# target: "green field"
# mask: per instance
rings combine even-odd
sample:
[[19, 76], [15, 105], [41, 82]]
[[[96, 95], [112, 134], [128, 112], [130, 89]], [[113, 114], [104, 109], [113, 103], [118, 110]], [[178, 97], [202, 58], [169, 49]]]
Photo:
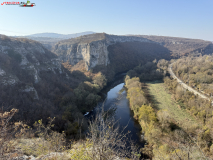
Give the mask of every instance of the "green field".
[[181, 109], [175, 101], [171, 98], [171, 94], [167, 91], [165, 84], [163, 82], [159, 82], [153, 83], [153, 82], [151, 83], [147, 83], [148, 87], [148, 91], [151, 97], [152, 102], [154, 107], [158, 110], [167, 110], [171, 116], [176, 122], [180, 126], [186, 129], [187, 129], [187, 126], [194, 126], [199, 125], [194, 117], [190, 115], [191, 114], [184, 109]]

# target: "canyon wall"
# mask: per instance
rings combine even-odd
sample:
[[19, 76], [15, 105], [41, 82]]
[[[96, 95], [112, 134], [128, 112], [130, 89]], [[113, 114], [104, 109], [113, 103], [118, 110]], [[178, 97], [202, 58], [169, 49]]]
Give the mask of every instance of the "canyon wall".
[[[73, 65], [77, 64], [79, 61], [84, 60], [86, 70], [89, 70], [94, 67], [98, 65], [103, 65], [107, 66], [110, 63], [108, 49], [107, 49], [109, 45], [112, 45], [118, 42], [120, 43], [123, 42], [145, 42], [156, 43], [142, 37], [126, 36], [121, 36], [109, 35], [102, 33], [101, 34], [97, 34], [89, 35], [84, 36], [73, 39], [67, 40], [62, 41], [55, 45], [54, 51], [59, 57], [63, 62], [65, 62], [69, 61], [70, 64]], [[90, 39], [91, 36], [91, 41], [89, 40], [84, 40], [86, 39]]]

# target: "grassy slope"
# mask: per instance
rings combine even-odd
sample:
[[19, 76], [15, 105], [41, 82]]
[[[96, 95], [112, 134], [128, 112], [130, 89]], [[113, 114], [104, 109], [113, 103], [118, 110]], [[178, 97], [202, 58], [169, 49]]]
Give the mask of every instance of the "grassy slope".
[[159, 110], [162, 109], [166, 109], [178, 124], [185, 129], [186, 129], [186, 126], [199, 125], [197, 122], [198, 121], [185, 110], [180, 108], [176, 102], [171, 98], [171, 94], [169, 94], [164, 83], [147, 83], [149, 90], [150, 95], [151, 95], [154, 106]]

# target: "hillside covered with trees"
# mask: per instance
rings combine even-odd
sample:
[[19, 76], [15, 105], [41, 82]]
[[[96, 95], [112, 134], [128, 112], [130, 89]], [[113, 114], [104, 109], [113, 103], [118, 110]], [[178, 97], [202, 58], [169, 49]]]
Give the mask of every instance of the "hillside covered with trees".
[[[87, 123], [84, 119], [83, 113], [84, 114], [92, 109], [100, 99], [100, 96], [96, 94], [106, 85], [106, 80], [104, 75], [100, 73], [93, 74], [89, 72], [86, 76], [82, 71], [70, 71], [63, 66], [57, 59], [56, 55], [43, 47], [41, 44], [35, 41], [26, 39], [11, 38], [4, 36], [0, 36], [0, 42], [1, 46], [0, 57], [0, 103], [3, 110], [7, 111], [14, 107], [20, 111], [13, 117], [14, 122], [21, 120], [31, 126], [36, 120], [43, 119], [43, 123], [47, 123], [47, 117], [56, 117], [54, 129], [60, 131], [64, 130], [68, 136], [75, 136], [79, 135], [80, 129], [84, 130], [87, 129]], [[83, 123], [81, 128], [80, 127], [80, 122]]]
[[171, 51], [173, 57], [178, 58], [181, 56], [192, 54], [199, 54], [203, 55], [208, 54], [212, 54], [213, 49], [213, 45], [212, 42], [198, 39], [192, 39], [177, 37], [156, 36], [152, 36], [144, 35], [140, 36], [139, 34], [139, 37], [143, 37], [158, 43], [166, 48]]
[[[210, 102], [205, 100], [182, 88], [176, 81], [171, 79], [166, 72], [169, 62], [163, 59], [157, 62], [148, 62], [147, 64], [138, 66], [128, 72], [125, 81], [125, 86], [126, 86], [131, 110], [134, 112], [134, 118], [138, 120], [142, 128], [142, 132], [147, 143], [147, 144], [143, 150], [144, 153], [155, 159], [166, 159], [164, 158], [173, 159], [212, 159], [213, 154], [212, 145], [212, 109]], [[163, 79], [164, 83], [161, 83]]]
[[[171, 48], [158, 42], [154, 39], [143, 38], [138, 41], [130, 41], [126, 41], [126, 36], [110, 36], [116, 40], [107, 42], [110, 35], [103, 33], [98, 34], [93, 34], [72, 39], [61, 41], [54, 48], [58, 51], [54, 53], [44, 47], [41, 43], [31, 40], [23, 38], [12, 38], [2, 35], [0, 37], [0, 104], [2, 107], [0, 114], [1, 122], [0, 128], [9, 127], [2, 135], [9, 139], [1, 142], [2, 146], [6, 145], [6, 151], [9, 143], [16, 135], [25, 139], [34, 137], [42, 139], [45, 142], [40, 146], [40, 140], [34, 139], [30, 139], [36, 146], [36, 151], [35, 156], [39, 156], [48, 152], [47, 146], [53, 152], [60, 152], [64, 151], [63, 145], [70, 149], [67, 141], [70, 140], [74, 141], [80, 138], [86, 138], [89, 140], [81, 143], [74, 143], [82, 150], [77, 153], [75, 149], [71, 151], [74, 158], [82, 158], [89, 147], [93, 146], [93, 153], [88, 153], [91, 160], [94, 157], [97, 150], [96, 146], [109, 139], [109, 134], [113, 133], [115, 137], [122, 139], [118, 134], [117, 130], [111, 130], [109, 125], [113, 125], [112, 122], [105, 124], [101, 124], [106, 127], [102, 139], [96, 133], [96, 129], [84, 116], [85, 113], [91, 111], [101, 99], [100, 93], [107, 83], [112, 82], [115, 76], [120, 73], [127, 72], [127, 76], [125, 80], [130, 105], [135, 117], [139, 122], [145, 133], [145, 139], [148, 143], [144, 150], [145, 154], [151, 157], [157, 154], [159, 149], [163, 154], [177, 157], [176, 152], [180, 152], [175, 145], [179, 143], [185, 147], [192, 144], [188, 139], [187, 134], [194, 134], [193, 138], [199, 138], [203, 140], [200, 146], [205, 153], [210, 156], [212, 148], [211, 125], [212, 111], [207, 103], [198, 99], [188, 92], [183, 92], [174, 81], [165, 78], [165, 83], [171, 91], [175, 93], [175, 98], [182, 108], [186, 109], [201, 120], [203, 129], [199, 128], [190, 128], [192, 131], [181, 129], [171, 116], [167, 117], [167, 112], [163, 110], [157, 110], [154, 105], [147, 90], [147, 86], [141, 82], [160, 80], [168, 76], [167, 69], [169, 62], [177, 48]], [[178, 76], [186, 80], [186, 74], [189, 70], [191, 74], [190, 84], [198, 86], [203, 86], [207, 85], [206, 89], [210, 88], [212, 82], [211, 73], [212, 59], [210, 55], [197, 58], [190, 58], [193, 61], [187, 69], [187, 60], [178, 61], [175, 70]], [[201, 52], [201, 48], [206, 51], [209, 45], [206, 41], [198, 41], [188, 40], [183, 42], [185, 46], [181, 51], [185, 53], [196, 51], [202, 54], [208, 52]], [[112, 146], [117, 147], [115, 143], [111, 143], [102, 144], [103, 148], [108, 146], [107, 152], [101, 152], [99, 156], [106, 156], [109, 151], [112, 156], [132, 157], [136, 159], [140, 157], [138, 149], [130, 148], [134, 154], [129, 154], [129, 149], [120, 155], [119, 156], [118, 149], [113, 150]], [[90, 55], [88, 61], [77, 56], [83, 53], [83, 49], [75, 44], [82, 44], [90, 49], [94, 49], [94, 55]], [[100, 61], [99, 57], [109, 59], [105, 65], [101, 63], [88, 69], [85, 65], [88, 62], [95, 64]], [[106, 52], [108, 57], [101, 55], [97, 55], [100, 45]], [[33, 152], [31, 148], [27, 149], [25, 145], [24, 153], [29, 155]], [[190, 51], [186, 50], [188, 44], [193, 46]], [[179, 140], [179, 133], [187, 138]], [[0, 150], [2, 154], [7, 153], [3, 147]], [[64, 56], [64, 62], [59, 58], [60, 54]], [[200, 68], [192, 67], [196, 62]], [[55, 144], [54, 138], [56, 138], [60, 144]], [[91, 136], [86, 135], [89, 128]], [[74, 51], [69, 51], [69, 44]], [[67, 52], [70, 52], [69, 57], [65, 57]], [[7, 136], [8, 132], [12, 133], [9, 138]], [[163, 140], [169, 140], [169, 143], [164, 143]], [[183, 156], [186, 156], [185, 150], [180, 150], [184, 152]], [[195, 146], [194, 151], [200, 150]], [[21, 143], [25, 143], [25, 140], [20, 140]], [[100, 119], [95, 125], [99, 125]], [[93, 136], [97, 137], [94, 139], [90, 138]], [[70, 60], [74, 61], [71, 65]], [[5, 123], [10, 120], [11, 123]], [[207, 65], [202, 64], [204, 61]], [[189, 69], [191, 66], [193, 70]]]
[[211, 96], [213, 92], [213, 56], [211, 55], [205, 55], [203, 56], [196, 57], [190, 56], [192, 57], [186, 57], [182, 59], [179, 59], [178, 61], [173, 64], [173, 70], [176, 75], [177, 76], [186, 83], [192, 87], [197, 89], [201, 91], [209, 96]]

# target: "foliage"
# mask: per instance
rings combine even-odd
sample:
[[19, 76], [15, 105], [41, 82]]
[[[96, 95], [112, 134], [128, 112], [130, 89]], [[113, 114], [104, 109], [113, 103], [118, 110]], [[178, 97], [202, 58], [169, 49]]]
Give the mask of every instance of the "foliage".
[[[142, 149], [143, 153], [155, 159], [185, 159], [189, 157], [193, 157], [199, 159], [207, 159], [200, 147], [196, 142], [206, 141], [202, 144], [202, 148], [208, 150], [207, 146], [210, 146], [211, 139], [208, 128], [205, 128], [197, 138], [194, 134], [197, 128], [193, 128], [193, 126], [188, 127], [188, 130], [186, 130], [180, 126], [179, 121], [175, 121], [173, 116], [177, 114], [172, 114], [166, 110], [162, 110], [156, 106], [155, 102], [150, 103], [147, 99], [147, 102], [141, 105], [139, 101], [135, 101], [135, 97], [137, 97], [139, 93], [145, 96], [145, 97], [149, 97], [150, 92], [147, 92], [146, 87], [143, 87], [142, 83], [140, 82], [138, 77], [131, 78], [127, 75], [125, 79], [126, 86], [128, 90], [127, 91], [128, 97], [130, 101], [130, 106], [134, 114], [134, 116], [138, 121], [142, 128], [142, 132], [144, 136], [144, 139], [148, 144]], [[178, 86], [173, 84], [177, 83], [169, 79], [165, 78], [165, 81], [172, 86], [171, 88]]]
[[[190, 138], [195, 139], [197, 147], [202, 149], [202, 151], [209, 156], [212, 157], [212, 153], [210, 153], [210, 149], [212, 142], [213, 137], [211, 136], [212, 128], [211, 122], [212, 120], [212, 111], [213, 111], [209, 102], [199, 97], [194, 95], [190, 92], [189, 91], [185, 91], [179, 86], [175, 80], [169, 80], [171, 79], [165, 77], [164, 82], [168, 87], [170, 90], [174, 95], [173, 97], [180, 103], [181, 101], [181, 106], [187, 110], [190, 114], [195, 116], [200, 123], [199, 126], [201, 127], [193, 129], [189, 129], [187, 130], [188, 134], [192, 134], [194, 136]], [[191, 128], [191, 126], [188, 126], [188, 128]]]
[[[145, 98], [144, 93], [142, 90], [142, 85], [143, 87], [142, 83], [139, 82], [139, 78], [137, 76], [137, 78], [135, 77], [131, 79], [127, 78], [130, 76], [127, 76], [126, 80], [125, 84], [126, 82], [125, 86], [128, 90], [127, 95], [127, 97], [129, 100], [130, 105], [132, 109], [138, 111], [139, 107], [140, 106], [147, 103], [147, 99]], [[136, 119], [137, 118], [137, 114], [135, 114]]]
[[[41, 155], [43, 155], [47, 154], [51, 152], [60, 152], [65, 151], [66, 147], [66, 145], [65, 141], [66, 141], [64, 132], [60, 133], [52, 130], [50, 129], [54, 126], [52, 123], [54, 120], [54, 118], [49, 118], [49, 121], [47, 125], [44, 125], [42, 121], [43, 120], [39, 120], [34, 123], [34, 128], [35, 126], [36, 131], [33, 131], [37, 137], [38, 138], [33, 138], [27, 141], [34, 141], [30, 144], [26, 143], [27, 144], [21, 143], [21, 145], [20, 145], [24, 153], [28, 155], [33, 155], [37, 157]], [[20, 141], [22, 142], [23, 140], [21, 139]]]
[[155, 113], [152, 107], [151, 106], [143, 105], [142, 105], [139, 110], [139, 114], [138, 112], [139, 116], [139, 120], [141, 121], [142, 120], [146, 123], [151, 123], [152, 121], [155, 122], [157, 121], [157, 118]]
[[167, 69], [168, 63], [169, 62], [164, 59], [160, 59], [158, 63], [156, 63], [157, 61], [156, 60], [152, 62], [148, 62], [143, 64], [141, 64], [133, 69], [127, 72], [127, 75], [131, 78], [135, 77], [139, 77], [141, 81], [146, 81], [161, 80], [165, 74]]
[[11, 123], [10, 121], [18, 110], [13, 108], [9, 112], [5, 112], [2, 110], [0, 110], [0, 159], [9, 159], [15, 155], [19, 155], [22, 153], [19, 151], [15, 150], [15, 143], [14, 139], [19, 138], [26, 134], [27, 129], [28, 131], [28, 126], [25, 124], [21, 122]]
[[[98, 113], [97, 114], [94, 120], [90, 122], [89, 131], [86, 140], [79, 143], [79, 142], [74, 145], [75, 146], [71, 151], [71, 159], [76, 159], [76, 160], [80, 159], [97, 160], [101, 159], [104, 160], [112, 160], [118, 158], [124, 158], [129, 157], [133, 159], [139, 159], [140, 155], [139, 153], [139, 149], [137, 147], [133, 146], [132, 142], [127, 139], [128, 134], [122, 134], [124, 133], [119, 131], [119, 127], [117, 123], [112, 117], [108, 117], [108, 112], [104, 112], [102, 107], [102, 110]], [[123, 131], [125, 128], [121, 130]]]
[[212, 74], [213, 76], [213, 69], [212, 71], [213, 65], [213, 56], [211, 55], [203, 55], [205, 56], [195, 57], [192, 56], [180, 59], [176, 62], [173, 65], [173, 69], [174, 73], [184, 82], [189, 84], [188, 85], [201, 91], [208, 96], [212, 96], [211, 95], [213, 92], [213, 87], [211, 84], [213, 83], [213, 79]]

